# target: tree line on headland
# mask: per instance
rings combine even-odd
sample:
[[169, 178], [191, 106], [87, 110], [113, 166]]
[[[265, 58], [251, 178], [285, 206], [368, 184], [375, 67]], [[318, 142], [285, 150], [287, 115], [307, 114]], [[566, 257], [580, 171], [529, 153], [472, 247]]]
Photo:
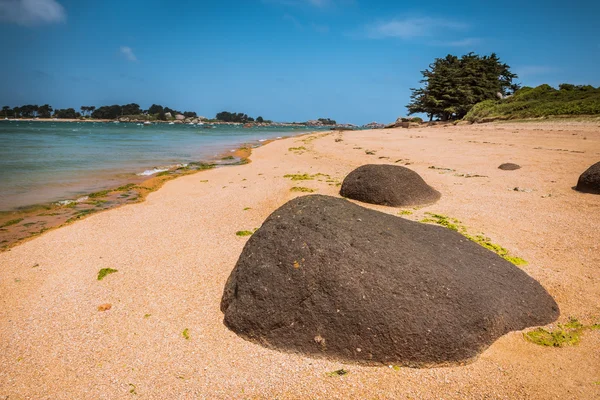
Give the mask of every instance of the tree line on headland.
[[522, 86], [514, 81], [519, 77], [493, 53], [489, 56], [482, 56], [472, 53], [459, 57], [452, 55], [436, 59], [422, 73], [422, 88], [412, 88], [411, 101], [407, 106], [409, 114], [425, 113], [430, 120], [450, 121], [465, 120], [471, 122], [482, 122], [500, 119], [536, 118], [560, 115], [600, 115], [600, 89], [589, 85], [575, 85], [563, 83], [556, 89], [546, 84], [534, 88]]
[[12, 108], [8, 106], [2, 107], [2, 114], [4, 117], [21, 118], [48, 118], [71, 119], [87, 118], [96, 119], [117, 119], [124, 116], [137, 116], [143, 119], [169, 120], [169, 115], [173, 118], [179, 114], [185, 117], [197, 118], [197, 113], [190, 111], [181, 112], [175, 109], [154, 104], [145, 111], [137, 103], [129, 103], [131, 104], [103, 106], [99, 107], [93, 106], [81, 106], [80, 111], [76, 111], [74, 108], [56, 109], [47, 104], [41, 106], [35, 105], [25, 105]]

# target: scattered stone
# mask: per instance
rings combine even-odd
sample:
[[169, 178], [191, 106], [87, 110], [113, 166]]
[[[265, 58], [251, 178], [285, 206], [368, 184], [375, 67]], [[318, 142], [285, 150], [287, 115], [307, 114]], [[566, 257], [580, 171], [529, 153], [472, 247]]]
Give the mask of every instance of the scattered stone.
[[431, 187], [415, 172], [405, 167], [393, 165], [384, 165], [368, 164], [360, 167], [348, 174], [344, 180], [340, 192], [342, 196], [367, 203], [397, 207], [427, 204], [433, 203], [440, 198], [441, 194]]
[[517, 164], [511, 163], [502, 163], [498, 168], [502, 170], [516, 170], [521, 168], [521, 166]]
[[600, 194], [600, 162], [597, 162], [586, 170], [579, 178], [576, 186], [576, 190], [587, 193]]
[[426, 366], [462, 363], [474, 358], [498, 338], [508, 332], [550, 323], [560, 315], [557, 304], [539, 283], [512, 264], [454, 231], [443, 227], [419, 223], [361, 207], [343, 199], [319, 195], [309, 195], [292, 200], [275, 211], [249, 240], [227, 282], [221, 302], [225, 325], [243, 338], [273, 349], [347, 361], [389, 365]]

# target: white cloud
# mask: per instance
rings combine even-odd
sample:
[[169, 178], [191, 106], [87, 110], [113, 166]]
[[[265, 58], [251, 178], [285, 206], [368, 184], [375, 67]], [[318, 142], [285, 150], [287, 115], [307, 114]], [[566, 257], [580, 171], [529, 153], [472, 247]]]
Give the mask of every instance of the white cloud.
[[126, 46], [121, 46], [120, 48], [120, 52], [128, 61], [132, 61], [133, 62], [137, 61], [137, 58], [130, 47]]
[[0, 0], [0, 21], [26, 26], [31, 26], [48, 23], [58, 23], [66, 21], [66, 13], [63, 6], [54, 0]]
[[387, 21], [383, 21], [367, 26], [366, 31], [367, 37], [374, 39], [396, 38], [407, 39], [431, 36], [437, 33], [450, 30], [455, 31], [465, 30], [469, 27], [465, 24], [446, 19], [441, 18], [421, 17], [413, 18], [395, 19]]

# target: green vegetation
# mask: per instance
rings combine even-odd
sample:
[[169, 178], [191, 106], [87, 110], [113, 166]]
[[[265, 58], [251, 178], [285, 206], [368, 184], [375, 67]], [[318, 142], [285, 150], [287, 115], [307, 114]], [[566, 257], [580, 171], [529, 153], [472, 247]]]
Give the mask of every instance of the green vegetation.
[[313, 180], [314, 178], [315, 177], [305, 173], [303, 174], [288, 174], [284, 175], [284, 178], [288, 178], [294, 181], [307, 180]]
[[242, 237], [246, 236], [250, 236], [254, 233], [253, 232], [245, 230], [241, 230], [243, 231], [238, 231], [237, 230], [236, 235]]
[[288, 150], [288, 151], [297, 152], [307, 151], [307, 149], [303, 146], [299, 146], [301, 147], [290, 147]]
[[[130, 119], [149, 120], [160, 120], [175, 119], [176, 115], [180, 114], [187, 118], [197, 118], [196, 112], [188, 111], [181, 112], [170, 108], [154, 104], [147, 110], [143, 110], [137, 103], [132, 103], [123, 105], [89, 106], [81, 106], [78, 113], [74, 108], [58, 109], [54, 110], [50, 105], [46, 104], [41, 106], [37, 105], [25, 105], [12, 108], [5, 106], [1, 109], [4, 117], [21, 118], [50, 118], [52, 117], [60, 119], [116, 119], [122, 117], [129, 117]], [[170, 119], [166, 114], [171, 113]]]
[[102, 268], [98, 273], [97, 280], [101, 280], [108, 275], [114, 273], [118, 272], [118, 270], [110, 268]]
[[290, 191], [295, 192], [304, 192], [311, 193], [315, 192], [315, 190], [310, 188], [302, 187], [292, 187], [290, 190]]
[[474, 106], [464, 118], [472, 122], [482, 122], [496, 120], [535, 118], [563, 115], [600, 115], [600, 88], [595, 88], [591, 86], [577, 86], [569, 84], [560, 84], [558, 90], [544, 83], [536, 88], [524, 87], [518, 90], [513, 96], [500, 100], [489, 99]]
[[225, 111], [216, 114], [216, 120], [225, 122], [246, 123], [256, 121], [251, 117], [244, 113], [233, 113]]
[[182, 333], [182, 336], [187, 340], [189, 340], [190, 339], [189, 330], [188, 328], [185, 328]]
[[[335, 120], [328, 118], [318, 118], [318, 121], [323, 125], [335, 125], [337, 124], [336, 120]], [[310, 122], [312, 121], [308, 121], [304, 124], [310, 125]]]
[[102, 190], [104, 191], [100, 191], [92, 193], [88, 195], [89, 198], [93, 198], [104, 197], [108, 195], [111, 191], [112, 190]]
[[93, 209], [82, 209], [84, 210], [79, 210], [70, 218], [66, 221], [67, 223], [75, 221], [87, 215], [97, 212], [97, 210]]
[[342, 369], [338, 369], [340, 370], [336, 370], [328, 373], [326, 374], [331, 377], [339, 376], [343, 376], [348, 374], [349, 372], [348, 370]]
[[199, 162], [192, 162], [188, 164], [188, 168], [199, 170], [204, 170], [211, 169], [216, 167], [216, 164], [211, 164]]
[[562, 347], [566, 345], [575, 345], [579, 343], [581, 335], [584, 331], [592, 329], [600, 329], [600, 324], [596, 324], [589, 326], [584, 325], [574, 318], [570, 318], [569, 322], [565, 324], [558, 324], [554, 330], [549, 331], [542, 328], [538, 328], [529, 332], [524, 333], [524, 337], [526, 340], [539, 345], [553, 347]]
[[460, 58], [453, 55], [448, 55], [444, 58], [435, 59], [428, 69], [422, 71], [424, 87], [420, 88], [412, 88], [411, 101], [407, 106], [409, 114], [420, 113], [426, 113], [431, 121], [434, 117], [445, 121], [463, 118], [474, 105], [483, 101], [496, 99], [499, 92], [502, 97], [513, 93], [520, 87], [512, 82], [517, 78], [517, 74], [512, 73], [509, 66], [501, 62], [497, 55], [493, 53], [489, 56], [480, 56], [471, 52]]
[[24, 220], [22, 219], [24, 218], [20, 218], [16, 219], [10, 220], [1, 225], [0, 224], [0, 228], [2, 228], [17, 224]]
[[400, 212], [399, 210], [399, 215], [412, 215], [413, 213], [412, 211], [408, 210], [401, 210]]
[[130, 183], [125, 185], [124, 185], [117, 188], [116, 191], [127, 191], [132, 189], [135, 188], [136, 185], [134, 183]]
[[517, 266], [522, 265], [526, 265], [527, 261], [519, 257], [511, 256], [506, 248], [491, 242], [491, 239], [480, 234], [474, 235], [470, 235], [467, 231], [466, 227], [458, 220], [444, 215], [426, 212], [427, 217], [421, 220], [422, 223], [434, 223], [455, 231], [460, 233], [468, 239], [491, 251], [493, 251], [501, 257]]

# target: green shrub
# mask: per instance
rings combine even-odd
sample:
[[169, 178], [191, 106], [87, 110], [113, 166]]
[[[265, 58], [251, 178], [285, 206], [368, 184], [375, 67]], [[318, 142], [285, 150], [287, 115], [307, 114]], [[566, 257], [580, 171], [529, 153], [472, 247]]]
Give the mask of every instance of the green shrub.
[[600, 115], [600, 88], [595, 88], [591, 86], [578, 86], [567, 84], [560, 84], [560, 91], [545, 84], [535, 88], [524, 87], [519, 90], [511, 97], [501, 100], [489, 100], [476, 104], [464, 118], [472, 122], [480, 122], [490, 120], [499, 120], [533, 118], [561, 115]]

